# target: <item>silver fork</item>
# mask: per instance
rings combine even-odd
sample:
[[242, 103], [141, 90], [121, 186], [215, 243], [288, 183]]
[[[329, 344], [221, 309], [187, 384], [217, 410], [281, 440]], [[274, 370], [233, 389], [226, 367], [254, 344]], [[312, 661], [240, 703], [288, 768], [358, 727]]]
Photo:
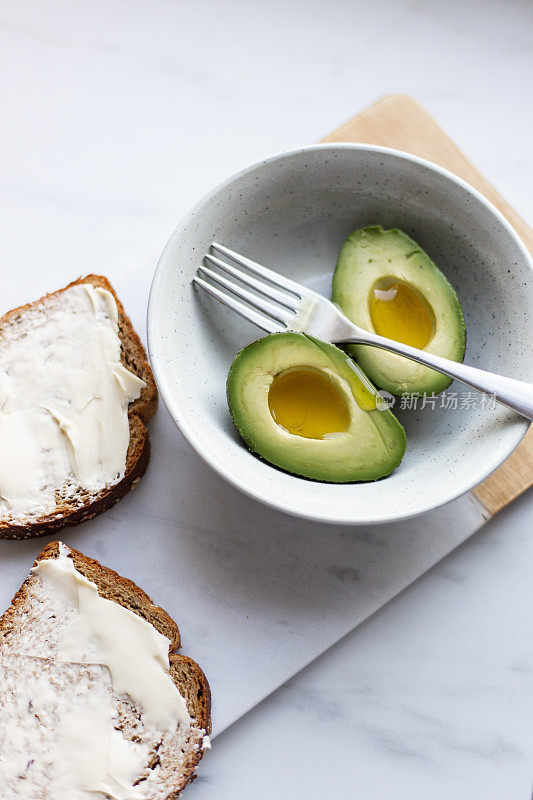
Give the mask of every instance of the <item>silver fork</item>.
[[[374, 346], [401, 355], [456, 379], [474, 389], [487, 394], [527, 418], [533, 420], [533, 385], [450, 360], [381, 336], [356, 326], [330, 301], [313, 291], [217, 243], [212, 243], [211, 249], [233, 261], [233, 265], [210, 253], [204, 257], [209, 266], [201, 266], [192, 281], [238, 314], [268, 333], [291, 331], [307, 333], [321, 340], [338, 344], [351, 343]], [[212, 270], [211, 266], [217, 267], [222, 273]]]

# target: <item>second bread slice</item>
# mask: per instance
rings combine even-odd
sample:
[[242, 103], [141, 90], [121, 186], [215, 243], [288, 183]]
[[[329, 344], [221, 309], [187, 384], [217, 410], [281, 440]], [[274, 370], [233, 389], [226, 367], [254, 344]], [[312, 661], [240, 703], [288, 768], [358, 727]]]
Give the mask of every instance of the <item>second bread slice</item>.
[[[211, 727], [209, 686], [201, 669], [194, 661], [177, 653], [181, 637], [176, 623], [132, 582], [60, 542], [53, 542], [40, 553], [34, 568], [0, 621], [0, 778], [3, 800], [31, 797], [56, 800], [68, 791], [78, 800], [91, 797], [104, 785], [117, 800], [173, 800], [191, 779], [202, 756]], [[107, 622], [94, 615], [92, 640], [80, 641], [80, 618], [89, 608], [82, 595], [89, 581], [88, 591], [117, 605], [147, 622], [168, 645], [167, 667], [159, 663], [155, 653], [131, 651], [135, 638], [126, 636], [131, 617], [115, 631], [123, 666], [112, 673], [118, 661], [111, 661], [111, 671], [97, 662], [91, 644], [101, 636], [100, 656], [109, 647]], [[186, 708], [185, 716], [169, 725], [153, 722], [149, 705], [145, 707], [128, 694], [129, 681], [146, 689], [141, 670], [150, 668], [144, 677], [161, 680], [167, 672], [177, 690], [176, 697]], [[41, 569], [52, 561], [67, 574], [73, 570], [81, 577], [79, 598], [71, 594], [68, 582], [51, 587]], [[65, 658], [63, 650], [74, 642], [79, 651], [77, 660]], [[122, 779], [125, 772], [131, 775], [130, 783]], [[117, 651], [117, 642], [113, 641], [110, 649]], [[155, 694], [153, 703], [161, 705]]]

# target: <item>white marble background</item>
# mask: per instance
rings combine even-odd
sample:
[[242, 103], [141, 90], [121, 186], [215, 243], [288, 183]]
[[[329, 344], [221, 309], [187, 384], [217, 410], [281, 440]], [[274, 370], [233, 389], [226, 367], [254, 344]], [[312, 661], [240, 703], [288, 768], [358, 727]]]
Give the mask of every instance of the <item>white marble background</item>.
[[[482, 0], [280, 2], [123, 0], [2, 0], [0, 7], [1, 124], [0, 129], [0, 247], [3, 309], [50, 289], [49, 274], [58, 286], [85, 271], [109, 272], [119, 286], [133, 280], [146, 287], [161, 249], [181, 214], [212, 185], [249, 162], [276, 151], [316, 139], [379, 96], [391, 91], [410, 92], [430, 110], [471, 158], [528, 220], [533, 221], [532, 152], [533, 5], [529, 2]], [[533, 782], [532, 494], [491, 522], [466, 545], [217, 740], [189, 794], [190, 800], [349, 797], [358, 800], [530, 800]], [[139, 297], [134, 316], [142, 329], [143, 297]], [[264, 658], [276, 658], [270, 646]]]

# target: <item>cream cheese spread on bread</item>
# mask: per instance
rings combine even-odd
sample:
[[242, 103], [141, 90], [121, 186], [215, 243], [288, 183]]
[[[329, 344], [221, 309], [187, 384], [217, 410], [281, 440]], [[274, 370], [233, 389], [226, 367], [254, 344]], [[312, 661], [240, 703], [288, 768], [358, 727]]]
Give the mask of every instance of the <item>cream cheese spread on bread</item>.
[[49, 297], [26, 310], [2, 332], [0, 357], [0, 517], [21, 518], [53, 512], [60, 492], [70, 485], [94, 492], [119, 481], [124, 475], [129, 439], [128, 405], [138, 398], [145, 383], [121, 364], [117, 306], [113, 295], [105, 289], [83, 282]]
[[118, 694], [125, 693], [142, 708], [145, 720], [163, 730], [178, 722], [187, 724], [191, 722], [185, 703], [169, 675], [169, 640], [144, 619], [120, 604], [100, 596], [96, 586], [76, 569], [66, 547], [62, 544], [58, 558], [41, 560], [32, 570], [39, 575], [47, 590], [76, 612], [59, 644], [57, 658], [61, 661], [105, 665], [109, 670], [113, 688]]
[[[87, 666], [88, 675], [79, 679], [86, 680], [91, 689], [85, 691], [83, 701], [72, 700], [62, 713], [60, 723], [55, 729], [52, 753], [54, 763], [61, 766], [54, 771], [52, 800], [99, 800], [105, 798], [116, 800], [135, 800], [145, 795], [134, 785], [146, 764], [147, 750], [138, 736], [128, 740], [116, 730], [116, 713], [112, 700], [112, 696], [128, 696], [142, 715], [143, 725], [149, 730], [168, 731], [169, 735], [178, 728], [186, 729], [193, 724], [185, 702], [169, 674], [169, 640], [144, 619], [118, 603], [100, 596], [96, 586], [76, 569], [66, 547], [61, 544], [59, 557], [40, 561], [31, 572], [39, 577], [55, 612], [62, 612], [68, 616], [68, 623], [61, 635], [54, 661], [57, 674], [71, 665]], [[56, 689], [51, 688], [49, 680], [43, 684], [51, 695], [48, 705], [57, 701]], [[103, 669], [103, 675], [94, 675], [90, 670]], [[109, 681], [113, 693], [104, 690]]]

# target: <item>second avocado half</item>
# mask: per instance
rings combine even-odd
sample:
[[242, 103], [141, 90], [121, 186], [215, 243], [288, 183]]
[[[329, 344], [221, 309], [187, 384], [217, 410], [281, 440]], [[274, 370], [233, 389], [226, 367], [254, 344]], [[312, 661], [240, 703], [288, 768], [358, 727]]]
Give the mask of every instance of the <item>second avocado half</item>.
[[227, 382], [228, 403], [234, 423], [250, 450], [269, 462], [289, 472], [316, 480], [330, 482], [370, 481], [389, 475], [400, 463], [405, 451], [406, 439], [403, 427], [383, 404], [375, 389], [351, 358], [338, 348], [303, 334], [286, 332], [267, 336], [251, 344], [238, 353], [230, 369]]
[[[398, 229], [384, 230], [380, 225], [359, 229], [348, 237], [341, 248], [333, 278], [332, 299], [353, 322], [362, 328], [458, 362], [464, 359], [466, 337], [463, 315], [455, 290], [428, 255], [408, 236]], [[366, 345], [347, 345], [346, 350], [354, 356], [370, 380], [380, 388], [397, 395], [439, 393], [451, 383], [451, 378], [403, 357]]]

